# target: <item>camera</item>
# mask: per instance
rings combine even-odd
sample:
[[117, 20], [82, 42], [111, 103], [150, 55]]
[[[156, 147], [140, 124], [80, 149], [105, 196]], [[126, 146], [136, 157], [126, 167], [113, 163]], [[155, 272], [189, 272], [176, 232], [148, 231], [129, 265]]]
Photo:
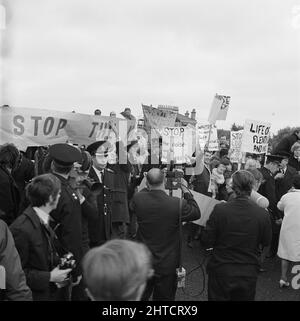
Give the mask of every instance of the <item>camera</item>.
[[167, 181], [166, 182], [165, 189], [171, 190], [175, 190], [179, 188], [180, 188], [181, 182], [181, 180], [183, 177], [184, 176], [182, 171], [180, 170], [176, 170], [168, 170], [166, 173], [166, 177]]
[[176, 270], [177, 280], [177, 288], [184, 288], [185, 286], [186, 271], [182, 266], [181, 268], [177, 268]]
[[99, 182], [97, 182], [90, 178], [88, 178], [81, 183], [86, 186], [91, 192], [94, 192], [101, 191], [103, 187], [103, 184]]
[[61, 258], [60, 259], [59, 265], [59, 269], [63, 270], [68, 269], [74, 269], [76, 266], [76, 262], [74, 258], [74, 255], [70, 252], [68, 253], [67, 253]]

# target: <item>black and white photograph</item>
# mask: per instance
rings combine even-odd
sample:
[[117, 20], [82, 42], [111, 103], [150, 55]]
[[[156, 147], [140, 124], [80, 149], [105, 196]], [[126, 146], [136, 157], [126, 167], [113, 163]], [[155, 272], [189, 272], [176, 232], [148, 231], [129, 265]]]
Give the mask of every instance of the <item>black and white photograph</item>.
[[117, 319], [129, 319], [167, 317], [198, 318], [207, 302], [258, 301], [259, 302], [300, 301], [300, 0], [0, 0], [0, 301], [67, 301], [84, 303], [85, 311], [99, 303], [96, 316]]

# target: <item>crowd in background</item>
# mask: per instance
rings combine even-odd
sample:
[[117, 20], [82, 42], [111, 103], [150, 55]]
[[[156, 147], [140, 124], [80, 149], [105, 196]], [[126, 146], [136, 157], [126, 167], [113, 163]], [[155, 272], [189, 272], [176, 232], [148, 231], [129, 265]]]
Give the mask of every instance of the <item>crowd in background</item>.
[[[161, 170], [168, 166], [161, 163], [161, 148], [158, 155], [150, 155], [142, 163], [138, 157], [140, 151], [136, 141], [125, 147], [120, 141], [115, 148], [106, 142], [101, 141], [82, 147], [61, 144], [28, 148], [26, 152], [19, 151], [13, 144], [5, 144], [0, 147], [0, 193], [1, 227], [0, 253], [7, 251], [0, 263], [6, 267], [7, 282], [6, 299], [15, 300], [88, 300], [88, 298], [106, 300], [115, 299], [141, 299], [147, 283], [152, 276], [151, 257], [155, 256], [155, 250], [131, 242], [137, 238], [138, 224], [131, 204], [138, 187], [148, 172], [154, 168]], [[236, 187], [239, 182], [233, 182], [235, 174], [242, 170], [247, 171], [251, 177], [251, 189], [249, 199], [269, 215], [272, 236], [270, 242], [261, 242], [259, 250], [259, 269], [263, 273], [265, 256], [272, 257], [277, 254], [282, 260], [282, 273], [279, 286], [289, 286], [287, 275], [289, 262], [300, 262], [300, 217], [299, 213], [300, 181], [300, 130], [283, 139], [270, 155], [246, 154], [244, 163], [240, 166], [230, 161], [230, 148], [226, 142], [222, 142], [218, 152], [203, 151], [201, 157], [203, 164], [201, 172], [193, 175], [184, 175], [184, 180], [188, 188], [221, 201], [229, 203], [239, 197]], [[194, 239], [201, 238], [202, 229], [190, 222], [188, 245], [193, 246]], [[96, 289], [93, 280], [97, 278], [96, 267], [102, 264], [103, 268], [103, 290]], [[132, 150], [137, 163], [118, 164], [119, 159]], [[127, 274], [124, 282], [124, 275], [118, 279], [119, 272], [114, 272], [115, 278], [108, 272], [118, 270], [121, 266]], [[107, 159], [113, 149], [116, 162], [110, 164]], [[118, 283], [123, 282], [121, 298], [117, 296]], [[158, 161], [154, 164], [149, 162], [150, 156], [156, 156]], [[177, 167], [183, 169], [196, 165], [188, 163]], [[200, 215], [194, 207], [192, 218], [196, 219]], [[123, 255], [133, 256], [131, 264]], [[120, 240], [128, 239], [127, 243], [116, 243]], [[135, 279], [128, 275], [135, 271]], [[211, 291], [211, 299], [218, 297]], [[216, 278], [211, 278], [211, 282], [217, 282]], [[62, 257], [67, 263], [64, 268]], [[89, 292], [84, 291], [87, 285]]]

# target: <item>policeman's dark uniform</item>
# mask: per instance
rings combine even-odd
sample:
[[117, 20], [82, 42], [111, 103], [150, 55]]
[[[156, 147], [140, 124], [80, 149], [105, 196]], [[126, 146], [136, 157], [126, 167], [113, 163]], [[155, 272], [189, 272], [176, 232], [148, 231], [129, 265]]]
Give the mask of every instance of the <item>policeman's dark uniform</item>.
[[[94, 197], [89, 199], [97, 208], [98, 214], [97, 220], [93, 225], [89, 226], [89, 230], [90, 246], [93, 247], [98, 246], [102, 244], [111, 239], [112, 212], [112, 193], [114, 186], [114, 172], [106, 168], [103, 169], [102, 174], [102, 183], [100, 180], [93, 166], [90, 168], [89, 177], [90, 179], [99, 184], [99, 188], [92, 192]], [[99, 147], [105, 142], [103, 141], [98, 141], [88, 146], [87, 150], [90, 154], [94, 154]], [[104, 151], [104, 155], [108, 156], [108, 149]]]
[[[277, 200], [280, 200], [283, 195], [287, 193], [290, 188], [292, 188], [293, 183], [293, 179], [294, 177], [297, 173], [296, 169], [292, 167], [288, 164], [285, 169], [286, 170], [280, 169], [279, 172], [283, 174], [283, 177], [281, 178], [276, 179], [275, 186], [276, 186], [276, 190]], [[290, 154], [285, 152], [282, 152], [278, 155], [282, 156], [285, 159], [289, 159]]]
[[108, 164], [108, 168], [114, 171], [114, 183], [112, 203], [112, 238], [125, 238], [127, 235], [127, 228], [130, 221], [128, 199], [129, 184], [131, 168], [131, 165], [128, 161], [125, 145], [119, 140], [116, 144], [116, 149], [118, 162], [115, 164]]
[[[264, 196], [269, 200], [269, 208], [268, 208], [270, 215], [272, 226], [272, 238], [271, 251], [271, 255], [273, 255], [277, 252], [279, 232], [280, 232], [280, 226], [275, 223], [275, 221], [281, 218], [281, 214], [277, 208], [277, 203], [278, 201], [276, 193], [276, 187], [275, 183], [274, 174], [272, 174], [270, 170], [265, 167], [259, 169], [263, 176], [264, 181], [257, 192]], [[272, 162], [280, 163], [283, 157], [276, 155], [267, 155], [267, 159]]]
[[[76, 190], [72, 187], [67, 179], [57, 173], [52, 173], [61, 181], [61, 195], [56, 209], [50, 213], [51, 216], [54, 220], [54, 224], [58, 238], [61, 244], [66, 251], [70, 251], [73, 254], [77, 264], [75, 268], [72, 272], [72, 275], [75, 280], [82, 274], [81, 269], [81, 262], [83, 255], [82, 232], [82, 213], [89, 210], [89, 205], [84, 201], [81, 205]], [[81, 152], [76, 147], [66, 144], [56, 144], [49, 147], [49, 156], [59, 165], [66, 166], [70, 166], [75, 162], [81, 162]]]

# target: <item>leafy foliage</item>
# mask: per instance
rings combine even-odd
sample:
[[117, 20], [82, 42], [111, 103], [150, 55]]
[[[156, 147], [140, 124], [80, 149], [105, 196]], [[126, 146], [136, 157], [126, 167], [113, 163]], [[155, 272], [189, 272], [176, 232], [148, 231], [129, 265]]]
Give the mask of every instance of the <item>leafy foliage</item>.
[[233, 123], [231, 127], [231, 131], [238, 131], [244, 129], [244, 126], [238, 125], [234, 123]]
[[288, 127], [290, 126], [283, 128], [278, 131], [277, 134], [276, 134], [271, 137], [270, 136], [269, 144], [273, 150], [277, 145], [283, 138], [292, 134], [295, 130], [300, 129], [300, 127]]

